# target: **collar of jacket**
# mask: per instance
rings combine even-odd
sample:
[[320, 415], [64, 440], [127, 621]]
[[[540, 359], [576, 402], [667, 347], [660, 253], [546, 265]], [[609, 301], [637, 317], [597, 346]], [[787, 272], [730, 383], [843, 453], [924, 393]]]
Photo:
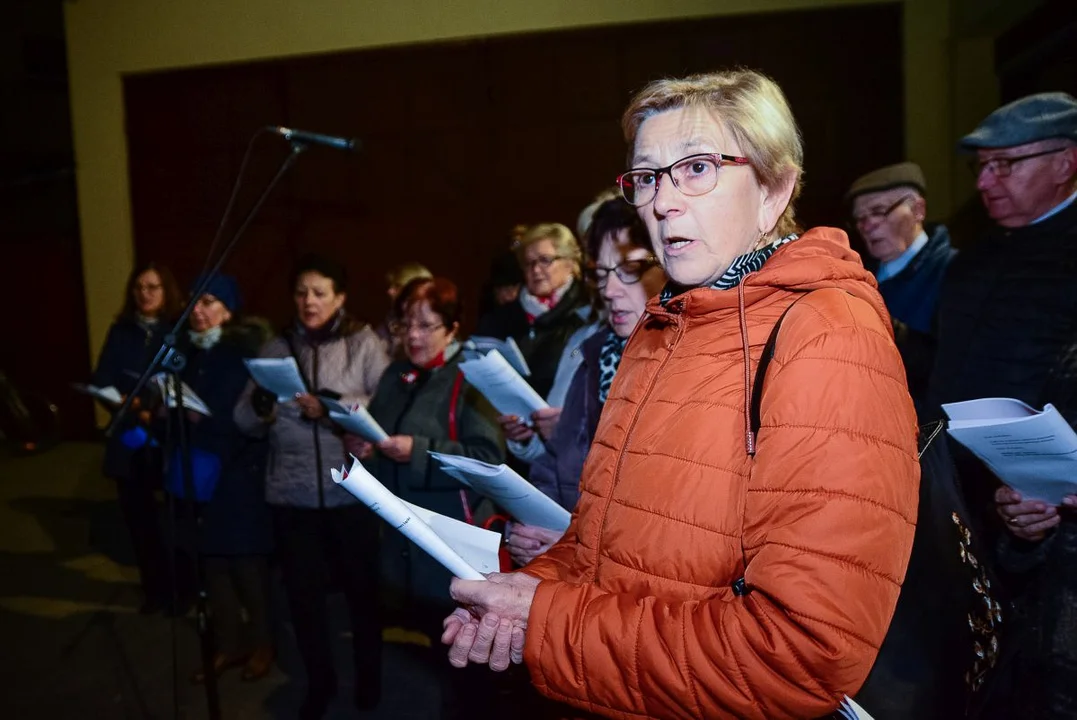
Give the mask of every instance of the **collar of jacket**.
[[889, 314], [879, 293], [874, 276], [865, 269], [858, 254], [851, 250], [846, 232], [835, 228], [821, 227], [808, 230], [795, 242], [788, 243], [779, 248], [760, 269], [745, 276], [735, 288], [720, 290], [709, 288], [693, 288], [671, 299], [663, 306], [657, 296], [649, 301], [646, 315], [637, 327], [642, 327], [652, 319], [661, 323], [702, 329], [706, 325], [730, 322], [735, 315], [741, 340], [744, 375], [745, 450], [750, 454], [753, 444], [750, 419], [752, 368], [748, 330], [748, 316], [773, 307], [769, 315], [779, 316], [784, 309], [804, 293], [826, 288], [841, 289], [869, 303], [889, 328]]

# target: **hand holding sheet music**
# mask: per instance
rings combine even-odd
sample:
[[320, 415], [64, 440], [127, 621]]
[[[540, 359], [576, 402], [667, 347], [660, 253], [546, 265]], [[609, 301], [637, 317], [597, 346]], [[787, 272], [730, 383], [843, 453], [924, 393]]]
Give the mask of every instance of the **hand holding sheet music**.
[[389, 438], [387, 433], [362, 405], [358, 405], [348, 408], [337, 400], [319, 396], [319, 398], [326, 410], [330, 419], [349, 433], [359, 436], [370, 443], [377, 444]]
[[1018, 400], [1003, 398], [986, 398], [942, 406], [950, 419], [948, 433], [975, 454], [1007, 485], [1020, 492], [1024, 498], [1039, 500], [1058, 506], [1066, 495], [1077, 492], [1077, 435], [1052, 405], [1047, 404], [1041, 412]]
[[549, 406], [527, 382], [517, 373], [497, 350], [492, 350], [483, 357], [462, 362], [459, 366], [469, 383], [481, 392], [501, 415], [515, 415], [525, 422], [530, 422], [531, 414], [535, 411]]
[[567, 529], [572, 515], [505, 464], [493, 465], [461, 456], [444, 454], [430, 451], [429, 455], [438, 462], [444, 471], [507, 511], [519, 522], [561, 532]]
[[[331, 469], [332, 480], [352, 494], [459, 578], [484, 581], [486, 573], [498, 571], [500, 538], [497, 534], [407, 503], [393, 494], [379, 482], [353, 456], [351, 468]], [[365, 552], [364, 548], [348, 548], [349, 552]]]
[[[212, 413], [206, 404], [186, 383], [181, 381], [182, 385], [182, 396], [184, 408], [190, 410], [207, 417], [211, 417]], [[166, 398], [167, 407], [171, 409], [175, 408], [177, 404], [175, 388], [170, 381], [166, 373], [159, 373], [151, 377], [161, 398]]]
[[287, 402], [295, 399], [296, 395], [305, 394], [307, 391], [294, 357], [285, 358], [270, 358], [248, 359], [244, 361], [255, 383], [264, 389], [277, 395], [278, 402]]

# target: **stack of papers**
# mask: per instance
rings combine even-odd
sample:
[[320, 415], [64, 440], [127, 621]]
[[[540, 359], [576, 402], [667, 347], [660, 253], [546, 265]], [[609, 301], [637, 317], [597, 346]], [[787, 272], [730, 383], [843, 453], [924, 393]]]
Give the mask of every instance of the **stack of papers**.
[[498, 350], [492, 350], [482, 357], [462, 362], [459, 367], [469, 383], [481, 392], [500, 414], [517, 416], [524, 422], [530, 422], [531, 414], [536, 410], [550, 407], [538, 394], [505, 359]]
[[318, 396], [332, 421], [348, 432], [359, 436], [369, 442], [376, 444], [381, 442], [389, 437], [387, 433], [362, 405], [358, 404], [348, 408], [335, 399]]
[[476, 359], [493, 351], [497, 351], [504, 357], [517, 373], [524, 377], [530, 377], [530, 371], [527, 363], [515, 340], [510, 337], [505, 340], [486, 336], [471, 336], [464, 344], [465, 359]]
[[[458, 577], [471, 580], [484, 580], [486, 573], [499, 571], [499, 557], [500, 535], [492, 532], [411, 504], [394, 495], [371, 475], [353, 455], [351, 468], [331, 469], [332, 480], [352, 494], [400, 532]], [[349, 552], [365, 552], [364, 548], [348, 548]]]
[[950, 420], [948, 431], [950, 435], [980, 458], [1004, 483], [1018, 491], [1026, 499], [1035, 499], [1058, 505], [1067, 494], [1077, 493], [1077, 435], [1052, 405], [1047, 404], [1041, 412], [1018, 400], [1006, 398], [986, 398], [972, 401], [942, 405]]
[[307, 393], [306, 386], [300, 374], [294, 357], [278, 359], [272, 358], [250, 359], [244, 361], [255, 383], [264, 389], [277, 395], [278, 402], [287, 402], [295, 399], [296, 395]]
[[109, 386], [101, 388], [91, 384], [72, 383], [72, 387], [77, 391], [88, 394], [106, 403], [114, 405], [122, 405], [123, 398], [115, 386]]
[[[207, 417], [212, 417], [211, 411], [205, 403], [186, 383], [181, 381], [183, 406], [188, 409]], [[171, 409], [175, 408], [177, 404], [175, 388], [170, 382], [166, 373], [158, 373], [152, 377], [160, 397], [166, 398], [167, 407]]]
[[838, 715], [845, 720], [873, 720], [872, 716], [862, 707], [851, 698], [846, 695], [838, 709]]
[[525, 524], [563, 532], [567, 529], [571, 518], [571, 513], [544, 494], [506, 465], [493, 465], [461, 456], [444, 454], [430, 451], [429, 455], [437, 461], [445, 473], [455, 478], [479, 494], [486, 497], [511, 514], [514, 519]]

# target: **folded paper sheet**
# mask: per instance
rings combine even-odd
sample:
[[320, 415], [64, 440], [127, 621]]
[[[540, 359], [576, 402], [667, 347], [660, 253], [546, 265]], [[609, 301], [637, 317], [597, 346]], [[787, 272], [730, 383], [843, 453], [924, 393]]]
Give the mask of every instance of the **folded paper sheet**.
[[519, 522], [562, 532], [567, 529], [572, 515], [505, 464], [493, 465], [462, 456], [444, 454], [430, 451], [430, 456], [436, 460], [447, 474], [457, 479], [481, 495], [485, 496], [512, 515]]
[[264, 389], [277, 395], [278, 402], [286, 402], [294, 399], [296, 395], [306, 393], [306, 387], [300, 375], [296, 362], [293, 357], [278, 359], [272, 358], [249, 359], [244, 361], [255, 383]]
[[339, 426], [348, 432], [361, 437], [365, 440], [375, 444], [381, 442], [389, 437], [387, 433], [362, 405], [356, 405], [349, 408], [335, 399], [318, 396], [328, 414], [329, 418]]
[[331, 469], [332, 480], [352, 494], [376, 513], [391, 526], [400, 532], [458, 577], [471, 580], [483, 580], [485, 573], [499, 571], [499, 557], [500, 535], [430, 511], [406, 502], [394, 495], [366, 470], [354, 456], [350, 468]]
[[1077, 492], [1077, 435], [1051, 404], [1046, 405], [1043, 411], [1039, 411], [1020, 401], [1007, 398], [985, 398], [942, 406], [950, 420], [948, 431], [950, 435], [980, 458], [1002, 481], [1022, 494], [1025, 498], [1041, 500], [1055, 505], [1060, 504], [1065, 495]]
[[517, 373], [524, 377], [530, 377], [530, 369], [523, 355], [514, 339], [510, 337], [505, 340], [486, 336], [472, 336], [463, 344], [467, 359], [476, 359], [495, 350], [501, 354]]
[[470, 384], [480, 391], [501, 415], [514, 415], [527, 422], [534, 411], [549, 406], [538, 394], [505, 359], [497, 350], [492, 350], [483, 357], [462, 362], [459, 367]]

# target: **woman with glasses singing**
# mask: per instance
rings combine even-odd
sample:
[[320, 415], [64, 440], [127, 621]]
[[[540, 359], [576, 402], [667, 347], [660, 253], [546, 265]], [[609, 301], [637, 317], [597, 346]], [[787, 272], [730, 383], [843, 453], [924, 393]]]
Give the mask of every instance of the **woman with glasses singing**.
[[[582, 362], [573, 373], [558, 420], [546, 445], [548, 449], [532, 462], [528, 478], [537, 488], [571, 512], [579, 498], [579, 483], [581, 472], [627, 341], [645, 311], [648, 300], [659, 292], [666, 278], [651, 249], [646, 230], [633, 207], [618, 196], [600, 204], [594, 212], [586, 238], [588, 254], [593, 260], [589, 265], [589, 270], [605, 309], [603, 327], [581, 345]], [[507, 534], [507, 546], [514, 562], [525, 565], [544, 552], [561, 537], [561, 532], [513, 522]]]
[[512, 337], [520, 348], [531, 373], [527, 380], [541, 396], [546, 397], [550, 391], [563, 349], [574, 332], [587, 323], [591, 313], [586, 288], [579, 280], [581, 273], [581, 251], [571, 231], [562, 224], [548, 223], [534, 226], [527, 231], [515, 249], [516, 255], [524, 274], [525, 284], [516, 301], [498, 307], [480, 320], [476, 334], [504, 339]]
[[[145, 391], [134, 403], [115, 432], [106, 442], [103, 473], [116, 482], [120, 507], [129, 532], [139, 572], [143, 599], [139, 612], [146, 614], [180, 609], [173, 606], [164, 539], [158, 518], [159, 510], [154, 493], [160, 482], [161, 460], [159, 448], [151, 442], [147, 430], [151, 415], [142, 402], [151, 396]], [[100, 388], [114, 387], [125, 398], [156, 352], [169, 326], [181, 312], [182, 300], [178, 287], [169, 269], [155, 263], [147, 263], [133, 269], [126, 282], [122, 308], [109, 330], [91, 380], [92, 384]], [[106, 410], [113, 414], [119, 406], [101, 401]]]
[[[538, 690], [555, 700], [610, 718], [811, 718], [826, 715], [862, 686], [886, 634], [910, 556], [918, 499], [917, 422], [882, 298], [840, 229], [816, 228], [799, 235], [794, 217], [803, 157], [798, 129], [779, 86], [757, 72], [742, 70], [653, 82], [637, 95], [624, 115], [632, 168], [619, 179], [627, 201], [636, 206], [670, 282], [648, 305], [613, 381], [581, 480], [581, 498], [563, 540], [521, 571], [478, 582], [453, 579], [452, 594], [462, 607], [445, 621], [451, 663], [488, 662], [495, 670], [524, 661]], [[782, 321], [758, 397], [759, 426], [752, 421], [754, 374], [778, 319]]]
[[[463, 310], [455, 284], [445, 278], [417, 278], [403, 288], [395, 301], [396, 333], [400, 338], [406, 358], [389, 365], [369, 406], [370, 414], [391, 437], [374, 446], [355, 436], [345, 436], [349, 448], [390, 491], [410, 503], [462, 521], [469, 521], [472, 500], [458, 481], [442, 472], [428, 451], [464, 456], [496, 465], [504, 460], [504, 446], [491, 406], [465, 380], [458, 366], [463, 359], [459, 339]], [[435, 641], [441, 632], [441, 621], [453, 605], [448, 593], [449, 572], [400, 533], [388, 532], [382, 539], [382, 587], [390, 609], [389, 624], [420, 631]], [[444, 705], [451, 708], [452, 684], [447, 677], [442, 689]], [[439, 652], [435, 667], [445, 668]]]

